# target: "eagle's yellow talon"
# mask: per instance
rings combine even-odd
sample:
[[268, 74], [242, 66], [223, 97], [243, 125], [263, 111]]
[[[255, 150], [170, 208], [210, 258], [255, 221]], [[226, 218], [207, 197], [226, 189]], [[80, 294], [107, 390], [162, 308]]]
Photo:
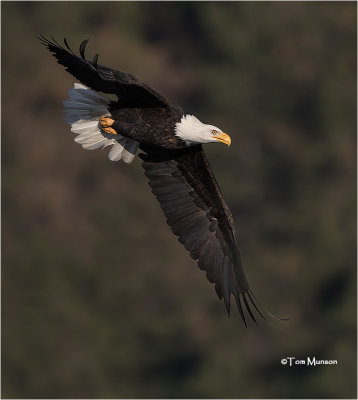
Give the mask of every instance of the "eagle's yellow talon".
[[108, 134], [116, 135], [118, 133], [112, 128], [111, 127], [115, 121], [112, 119], [108, 117], [101, 117], [99, 121], [101, 128], [102, 131]]
[[101, 117], [99, 121], [103, 128], [106, 128], [112, 126], [115, 121], [112, 119], [108, 117]]
[[108, 134], [111, 134], [116, 135], [117, 133], [113, 128], [109, 127], [106, 127], [101, 129]]

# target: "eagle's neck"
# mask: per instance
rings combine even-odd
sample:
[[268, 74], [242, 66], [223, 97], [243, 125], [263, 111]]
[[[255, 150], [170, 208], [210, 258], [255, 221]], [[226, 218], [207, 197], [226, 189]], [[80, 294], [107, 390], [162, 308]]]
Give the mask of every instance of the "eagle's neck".
[[176, 123], [175, 128], [175, 135], [184, 141], [189, 146], [201, 143], [200, 134], [205, 125], [198, 120], [195, 116], [187, 114], [181, 118], [180, 122]]

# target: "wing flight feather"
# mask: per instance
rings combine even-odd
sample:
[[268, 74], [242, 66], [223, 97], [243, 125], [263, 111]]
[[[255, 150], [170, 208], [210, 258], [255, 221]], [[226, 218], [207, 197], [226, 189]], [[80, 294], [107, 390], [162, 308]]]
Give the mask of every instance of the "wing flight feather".
[[117, 95], [121, 103], [129, 107], [172, 107], [173, 105], [163, 96], [152, 87], [144, 83], [137, 77], [131, 74], [109, 68], [98, 64], [98, 54], [95, 55], [92, 62], [87, 60], [85, 56], [85, 50], [89, 39], [82, 42], [79, 49], [80, 56], [77, 56], [71, 49], [66, 39], [64, 39], [64, 47], [60, 44], [51, 36], [52, 41], [40, 35], [40, 40], [54, 56], [60, 64], [64, 66], [66, 70], [82, 83], [94, 90]]

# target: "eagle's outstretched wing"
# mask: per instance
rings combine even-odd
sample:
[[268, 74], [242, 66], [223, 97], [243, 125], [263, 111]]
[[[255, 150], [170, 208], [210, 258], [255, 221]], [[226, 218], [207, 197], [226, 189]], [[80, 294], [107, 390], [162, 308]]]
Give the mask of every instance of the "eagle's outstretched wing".
[[245, 275], [239, 252], [235, 243], [234, 230], [231, 214], [222, 196], [201, 146], [197, 146], [185, 152], [170, 152], [164, 153], [147, 151], [147, 154], [140, 155], [144, 161], [142, 165], [149, 180], [149, 184], [158, 200], [167, 220], [167, 222], [178, 239], [190, 253], [191, 257], [196, 260], [200, 269], [206, 271], [206, 276], [211, 283], [215, 283], [215, 288], [219, 299], [224, 298], [225, 306], [230, 316], [230, 298], [232, 293], [236, 301], [241, 316], [246, 326], [244, 307], [255, 322], [254, 309], [265, 318], [250, 288]]
[[59, 64], [63, 65], [68, 72], [81, 82], [94, 90], [117, 95], [119, 100], [123, 106], [130, 107], [174, 107], [170, 102], [153, 88], [143, 82], [137, 77], [131, 74], [109, 68], [98, 64], [98, 54], [95, 55], [92, 61], [85, 60], [85, 50], [88, 40], [83, 41], [80, 46], [80, 56], [77, 56], [71, 49], [64, 38], [64, 45], [59, 44], [53, 37], [51, 41], [43, 36], [39, 36], [40, 40], [56, 58]]

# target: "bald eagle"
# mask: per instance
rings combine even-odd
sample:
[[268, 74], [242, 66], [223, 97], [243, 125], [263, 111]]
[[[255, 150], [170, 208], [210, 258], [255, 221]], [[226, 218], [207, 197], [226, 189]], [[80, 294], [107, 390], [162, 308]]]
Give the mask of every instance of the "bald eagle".
[[[85, 56], [85, 50], [88, 40], [83, 41], [80, 46], [78, 56], [73, 52], [65, 39], [63, 46], [54, 39], [50, 40], [41, 35], [40, 40], [54, 56], [61, 65], [81, 83], [74, 83], [74, 88], [69, 90], [69, 98], [64, 101], [65, 122], [71, 125], [71, 131], [77, 134], [74, 140], [88, 150], [110, 146], [109, 159], [113, 161], [123, 160], [126, 164], [132, 162], [138, 150], [142, 151], [138, 156], [143, 160], [142, 165], [152, 191], [159, 202], [170, 228], [206, 275], [209, 282], [214, 283], [217, 296], [224, 301], [228, 315], [230, 316], [230, 299], [233, 294], [242, 319], [246, 325], [244, 308], [255, 323], [255, 313], [264, 318], [266, 314], [255, 298], [246, 278], [235, 238], [233, 218], [220, 190], [201, 145], [208, 143], [223, 143], [230, 147], [231, 141], [229, 136], [216, 126], [205, 124], [192, 115], [184, 113], [181, 107], [172, 103], [154, 89], [132, 74], [119, 71], [98, 64], [98, 54], [89, 62]], [[99, 93], [115, 95], [117, 100], [113, 101]]]

